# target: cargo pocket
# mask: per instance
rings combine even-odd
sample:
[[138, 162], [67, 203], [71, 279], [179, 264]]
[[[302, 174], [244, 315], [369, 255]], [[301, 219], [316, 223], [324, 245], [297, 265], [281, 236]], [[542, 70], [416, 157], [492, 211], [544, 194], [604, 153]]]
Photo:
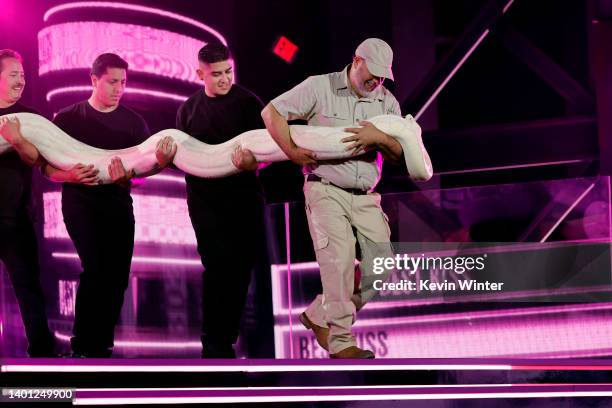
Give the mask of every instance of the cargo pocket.
[[327, 186], [321, 183], [317, 182], [306, 182], [303, 188], [305, 200], [305, 208], [308, 213], [312, 213], [312, 206], [327, 197]]
[[317, 242], [313, 242], [315, 250], [321, 250], [326, 248], [329, 244], [329, 238], [326, 236], [322, 236], [314, 240]]
[[317, 233], [315, 238], [312, 239], [315, 256], [320, 268], [324, 268], [329, 265], [332, 260], [329, 251], [329, 240], [328, 236], [320, 233]]

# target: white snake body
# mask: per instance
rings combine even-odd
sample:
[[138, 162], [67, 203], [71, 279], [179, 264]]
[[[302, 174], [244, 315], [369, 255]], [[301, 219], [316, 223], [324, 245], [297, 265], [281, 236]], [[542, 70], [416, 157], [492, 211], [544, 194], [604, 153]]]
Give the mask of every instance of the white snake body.
[[[74, 139], [45, 118], [31, 113], [17, 113], [5, 116], [19, 118], [21, 125], [21, 132], [26, 139], [36, 146], [42, 156], [55, 167], [66, 171], [78, 163], [92, 164], [99, 170], [98, 177], [105, 183], [110, 183], [110, 178], [107, 169], [112, 157], [119, 157], [126, 169], [134, 169], [136, 175], [149, 173], [156, 165], [155, 149], [159, 140], [166, 136], [172, 137], [178, 146], [173, 165], [185, 172], [199, 177], [216, 178], [233, 174], [239, 171], [231, 162], [231, 156], [238, 145], [251, 151], [259, 162], [275, 162], [289, 159], [265, 129], [247, 131], [224, 143], [216, 145], [208, 145], [176, 129], [168, 129], [158, 132], [139, 145], [130, 148], [118, 150], [106, 150], [92, 147]], [[420, 181], [428, 180], [433, 174], [431, 162], [422, 142], [420, 127], [410, 115], [405, 118], [391, 115], [379, 115], [368, 120], [383, 132], [396, 139], [402, 146], [408, 173], [413, 180]], [[352, 153], [346, 150], [347, 143], [342, 143], [341, 139], [352, 134], [344, 131], [344, 127], [327, 127], [292, 125], [290, 128], [292, 140], [299, 146], [313, 151], [319, 160], [338, 159], [351, 157]], [[13, 149], [10, 144], [0, 137], [0, 154]]]

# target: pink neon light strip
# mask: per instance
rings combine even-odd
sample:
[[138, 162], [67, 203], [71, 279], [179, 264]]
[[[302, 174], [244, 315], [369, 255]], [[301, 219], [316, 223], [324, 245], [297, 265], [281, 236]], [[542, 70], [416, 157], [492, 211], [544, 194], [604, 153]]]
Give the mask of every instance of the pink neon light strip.
[[[137, 95], [150, 96], [165, 99], [169, 99], [181, 102], [186, 101], [187, 96], [164, 92], [138, 88], [126, 88], [125, 93]], [[70, 93], [88, 93], [92, 91], [91, 86], [72, 86], [68, 87], [64, 87], [55, 89], [47, 93], [46, 98], [48, 102], [54, 97], [61, 94]]]
[[[155, 257], [134, 256], [132, 259], [132, 263], [156, 264], [169, 265], [176, 265], [193, 266], [202, 267], [201, 260], [197, 259], [170, 258], [168, 257]], [[54, 252], [52, 254], [52, 258], [64, 259], [79, 260], [78, 253]]]
[[544, 243], [550, 236], [555, 230], [584, 198], [585, 196], [589, 194], [591, 190], [595, 187], [596, 183], [597, 182], [593, 182], [566, 210], [557, 220], [554, 224], [543, 237], [540, 241], [540, 243]]
[[486, 29], [457, 64], [451, 71], [434, 92], [417, 113], [414, 117], [418, 121], [421, 116], [444, 88], [447, 84], [475, 50], [486, 37], [489, 34], [490, 30]]
[[172, 182], [180, 184], [185, 184], [185, 180], [184, 177], [168, 175], [158, 174], [148, 177], [147, 176], [147, 180], [161, 181], [168, 182]]
[[[451, 71], [434, 92], [417, 113], [414, 117], [417, 121], [421, 116], [444, 88], [447, 84], [472, 54], [485, 38], [486, 38], [490, 31], [490, 30], [486, 28], [480, 36], [472, 46]], [[502, 14], [505, 14], [511, 5], [513, 4], [514, 0], [509, 0], [506, 4], [503, 9]]]
[[[506, 370], [537, 371], [547, 370], [598, 371], [611, 371], [612, 365], [591, 365], [539, 364], [519, 365], [480, 363], [482, 364], [452, 363], [429, 364], [419, 363], [369, 364], [326, 364], [327, 359], [318, 364], [275, 364], [271, 365], [261, 364], [247, 364], [223, 365], [207, 363], [206, 364], [198, 363], [180, 365], [160, 363], [156, 365], [146, 364], [134, 364], [124, 365], [124, 359], [114, 359], [113, 364], [101, 365], [91, 361], [85, 362], [77, 360], [72, 364], [43, 364], [30, 361], [26, 364], [4, 363], [1, 367], [1, 372], [128, 372], [220, 372], [236, 372], [240, 371], [251, 372], [284, 372], [315, 371], [396, 371], [449, 370], [475, 370], [479, 371]], [[344, 386], [349, 389], [362, 387], [367, 388], [373, 388], [377, 386]], [[448, 387], [461, 387], [470, 385], [434, 385]], [[514, 384], [494, 384], [498, 386], [511, 386]], [[421, 387], [412, 385], [402, 385], [402, 387]], [[276, 389], [288, 389], [284, 387], [272, 387]], [[316, 388], [325, 389], [322, 385]]]
[[[165, 349], [202, 349], [202, 343], [198, 341], [149, 341], [127, 340], [116, 340], [114, 343], [116, 348], [132, 348]], [[54, 334], [56, 338], [63, 342], [69, 342], [71, 337], [71, 336], [56, 331]]]
[[[611, 383], [567, 383], [543, 384], [525, 383], [505, 384], [419, 385], [347, 386], [271, 387], [240, 387], [222, 388], [218, 387], [200, 388], [122, 388], [76, 389], [74, 404], [97, 404], [174, 403], [178, 400], [182, 403], [213, 403], [280, 402], [348, 401], [404, 400], [475, 399], [575, 397], [599, 397], [612, 395]], [[219, 396], [217, 391], [234, 392], [238, 395]], [[268, 392], [273, 390], [283, 391], [277, 394]], [[95, 392], [96, 396], [88, 396], [87, 392]], [[121, 396], [130, 391], [132, 396]], [[99, 396], [102, 391], [107, 396]], [[173, 396], [167, 396], [169, 391]]]
[[53, 15], [60, 12], [73, 9], [90, 8], [104, 8], [119, 9], [139, 12], [153, 14], [182, 22], [200, 29], [205, 32], [214, 36], [227, 46], [227, 41], [219, 32], [209, 26], [191, 18], [172, 12], [156, 8], [132, 4], [113, 2], [74, 2], [72, 3], [67, 3], [52, 7], [45, 12], [42, 20], [47, 21]]
[[[446, 389], [463, 388], [510, 387], [515, 386], [515, 384], [488, 384], [484, 385], [478, 384], [454, 384], [426, 385], [403, 385], [380, 385], [364, 386], [360, 385], [350, 386], [311, 386], [305, 387], [301, 386], [255, 387], [231, 387], [232, 391], [270, 390], [358, 390], [381, 389], [390, 389], [388, 388], [412, 390], [413, 389], [430, 389], [439, 388]], [[147, 387], [146, 391], [208, 391], [226, 390], [229, 388], [219, 387], [204, 387], [158, 388], [151, 388]], [[78, 391], [107, 391], [111, 392], [115, 391], [119, 392], [128, 391], [145, 391], [141, 388], [92, 388], [88, 389], [78, 389]], [[531, 384], [516, 384], [520, 386], [527, 386]], [[598, 383], [594, 385], [612, 385]]]
[[267, 365], [263, 364], [223, 365], [208, 364], [179, 365], [165, 364], [153, 365], [122, 365], [122, 360], [117, 358], [116, 363], [107, 365], [100, 365], [78, 361], [79, 364], [64, 365], [58, 364], [54, 365], [48, 364], [4, 364], [0, 367], [2, 372], [300, 372], [304, 371], [309, 372], [364, 371], [443, 370], [471, 370], [488, 371], [511, 370], [512, 366], [508, 364], [397, 364], [336, 364], [332, 365], [316, 364], [295, 365], [291, 364]]
[[[385, 389], [393, 388], [410, 390], [411, 389], [432, 389], [439, 388], [444, 389], [467, 388], [485, 388], [492, 387], [497, 388], [501, 387], [503, 388], [517, 386], [529, 386], [535, 384], [446, 384], [432, 385], [428, 384], [422, 385], [409, 385], [403, 384], [401, 385], [373, 385], [335, 386], [310, 386], [306, 387], [300, 386], [285, 386], [263, 387], [231, 387], [231, 391], [269, 390], [354, 390]], [[151, 388], [147, 387], [146, 391], [205, 391], [227, 390], [227, 387], [192, 387], [170, 388]], [[92, 388], [86, 389], [84, 388], [77, 391], [116, 391], [120, 392], [127, 391], [145, 391], [141, 388]], [[612, 384], [606, 383], [594, 383], [590, 384], [584, 383], [579, 384], [582, 385], [612, 386]], [[536, 384], [539, 386], [549, 386], [557, 384], [549, 384], [544, 385]], [[557, 385], [569, 385], [567, 384], [559, 384]]]
[[[176, 359], [145, 359], [139, 365], [121, 358], [105, 359], [105, 365], [100, 364], [94, 359], [74, 359], [67, 364], [62, 362], [49, 365], [49, 359], [37, 360], [22, 358], [8, 358], [0, 360], [2, 372], [30, 371], [34, 372], [55, 371], [83, 372], [102, 371], [159, 371], [163, 372], [184, 371], [202, 372], [229, 371], [264, 372], [335, 371], [375, 371], [460, 370], [475, 370], [480, 371], [503, 370], [538, 371], [553, 370], [589, 371], [596, 370], [611, 371], [611, 364], [569, 364], [552, 362], [548, 364], [542, 363], [540, 358], [532, 363], [516, 364], [501, 364], [502, 358], [489, 362], [479, 359], [475, 361], [469, 358], [451, 359], [408, 359], [376, 360], [369, 363], [357, 364], [350, 362], [340, 363], [328, 360], [320, 360], [306, 364], [301, 364], [295, 360], [247, 360], [247, 362], [257, 364], [246, 364], [237, 360], [220, 365], [218, 361], [204, 362], [199, 359], [180, 359], [180, 363], [176, 363]], [[444, 385], [399, 385], [391, 387], [417, 388], [422, 387], [458, 387], [481, 386], [466, 384], [448, 384]], [[388, 387], [388, 385], [373, 386], [318, 386], [317, 389], [337, 388], [348, 389], [364, 389], [382, 387]], [[525, 386], [530, 384], [482, 384], [482, 386]], [[297, 387], [269, 387], [269, 389], [292, 389]], [[155, 390], [164, 390], [167, 388], [151, 388]], [[596, 385], [612, 385], [607, 382]], [[182, 388], [196, 390], [201, 388]], [[510, 363], [516, 360], [508, 359]], [[167, 390], [176, 390], [175, 387]], [[132, 388], [121, 389], [132, 390]]]
[[509, 170], [522, 168], [526, 168], [557, 165], [566, 164], [581, 163], [585, 161], [585, 160], [578, 159], [576, 160], [555, 161], [549, 162], [540, 162], [536, 163], [522, 164], [502, 166], [488, 167], [478, 168], [440, 172], [434, 173], [437, 175], [446, 175], [459, 174], [479, 172], [486, 171], [492, 171]]
[[529, 398], [594, 397], [612, 397], [612, 391], [561, 391], [559, 392], [498, 392], [476, 393], [435, 393], [368, 395], [356, 395], [349, 393], [345, 395], [331, 396], [312, 396], [308, 395], [300, 396], [239, 397], [185, 397], [123, 398], [74, 398], [76, 404], [106, 405], [143, 404], [202, 403], [269, 403], [292, 402], [318, 402], [341, 401], [413, 401], [469, 399]]
[[290, 316], [289, 323], [289, 332], [290, 342], [289, 346], [290, 350], [290, 358], [293, 358], [294, 354], [293, 349], [293, 338], [292, 315], [293, 317], [292, 308], [292, 302], [291, 279], [291, 252], [290, 229], [289, 202], [284, 203], [285, 228], [286, 242], [286, 255], [287, 261], [286, 265], [287, 281], [287, 288], [288, 302], [289, 308], [288, 312]]

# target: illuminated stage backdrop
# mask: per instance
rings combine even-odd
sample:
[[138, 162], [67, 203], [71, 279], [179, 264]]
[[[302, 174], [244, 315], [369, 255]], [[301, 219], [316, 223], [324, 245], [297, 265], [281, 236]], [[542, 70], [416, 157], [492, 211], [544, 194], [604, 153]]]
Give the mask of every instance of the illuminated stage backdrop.
[[74, 22], [54, 25], [46, 28], [39, 33], [39, 76], [50, 72], [74, 69], [89, 69], [96, 56], [106, 52], [116, 52], [128, 62], [131, 71], [198, 83], [199, 81], [194, 69], [197, 63], [197, 53], [202, 45], [202, 41], [172, 32], [138, 25], [102, 22]]
[[[208, 42], [217, 41], [228, 44], [224, 36], [217, 30], [201, 21], [169, 10], [117, 2], [72, 2], [51, 7], [41, 17], [46, 25], [38, 33], [39, 64], [38, 71], [51, 112], [57, 112], [64, 107], [87, 98], [91, 91], [89, 71], [95, 56], [105, 52], [115, 52], [129, 63], [128, 83], [122, 103], [134, 109], [144, 117], [152, 131], [173, 127], [177, 108], [187, 97], [202, 86], [195, 72], [198, 50]], [[201, 283], [200, 274], [203, 269], [196, 247], [195, 235], [187, 212], [184, 177], [180, 172], [166, 171], [137, 184], [133, 191], [136, 226], [135, 243], [131, 278], [117, 332], [117, 355], [132, 356], [147, 354], [159, 355], [160, 351], [171, 349], [175, 355], [199, 355], [199, 341]], [[61, 196], [59, 185], [45, 182], [41, 199], [42, 236], [41, 257], [46, 279], [53, 279], [53, 283], [45, 282], [51, 292], [48, 298], [55, 305], [49, 319], [59, 342], [67, 345], [71, 330], [80, 262], [65, 228], [61, 212]], [[21, 334], [19, 319], [5, 319], [0, 324], [0, 331]], [[21, 348], [3, 338], [3, 343], [18, 353]], [[16, 308], [10, 307], [12, 316]]]
[[[589, 178], [425, 191], [388, 195], [382, 200], [394, 235], [399, 242], [395, 246], [396, 253], [435, 258], [440, 256], [463, 257], [467, 254], [485, 255], [487, 268], [455, 274], [438, 266], [417, 269], [413, 275], [405, 270], [395, 270], [387, 282], [395, 284], [411, 282], [414, 288], [385, 289], [359, 312], [354, 331], [358, 345], [373, 350], [379, 358], [529, 357], [587, 357], [610, 354], [612, 329], [607, 322], [612, 318], [610, 259], [610, 186], [608, 177]], [[318, 264], [314, 261], [271, 265], [276, 358], [327, 358], [327, 353], [318, 345], [313, 333], [302, 326], [297, 318], [321, 290]], [[418, 285], [424, 280], [441, 286], [474, 280], [504, 281], [504, 291], [427, 290]], [[293, 222], [304, 210], [302, 204], [292, 205], [285, 222]], [[303, 240], [297, 231], [287, 228], [291, 240]], [[284, 208], [277, 206], [276, 211], [281, 214]]]
[[74, 2], [57, 5], [47, 10], [43, 18], [46, 25], [38, 34], [39, 62], [39, 73], [47, 85], [47, 99], [55, 112], [67, 104], [83, 98], [90, 90], [88, 70], [97, 55], [107, 52], [117, 53], [128, 62], [130, 72], [126, 100], [147, 104], [147, 111], [158, 102], [170, 103], [175, 108], [196, 89], [199, 81], [195, 72], [198, 50], [208, 42], [214, 41], [228, 44], [224, 36], [217, 30], [201, 21], [167, 10], [152, 7], [114, 2]]

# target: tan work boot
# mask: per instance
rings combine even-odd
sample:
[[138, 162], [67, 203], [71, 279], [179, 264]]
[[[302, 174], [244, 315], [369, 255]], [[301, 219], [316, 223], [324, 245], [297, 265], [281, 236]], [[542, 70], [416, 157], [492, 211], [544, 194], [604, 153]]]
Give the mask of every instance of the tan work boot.
[[374, 359], [375, 357], [374, 353], [369, 350], [362, 349], [356, 346], [351, 346], [345, 349], [344, 349], [339, 352], [334, 354], [330, 354], [330, 358], [335, 359]]
[[300, 322], [302, 323], [305, 328], [312, 330], [319, 345], [328, 352], [328, 344], [329, 328], [319, 326], [312, 322], [308, 317], [304, 311], [299, 317]]

